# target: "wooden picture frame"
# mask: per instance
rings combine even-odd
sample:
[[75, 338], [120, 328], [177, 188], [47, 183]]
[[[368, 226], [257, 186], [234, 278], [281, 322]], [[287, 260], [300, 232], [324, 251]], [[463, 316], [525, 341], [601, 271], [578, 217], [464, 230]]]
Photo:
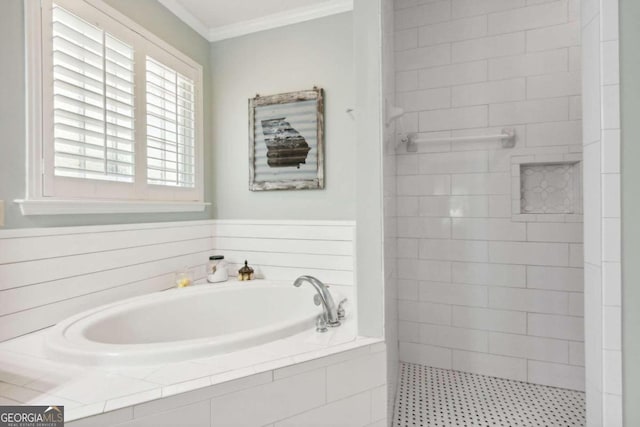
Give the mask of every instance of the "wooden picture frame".
[[320, 189], [324, 189], [324, 97], [322, 88], [315, 88], [309, 90], [266, 96], [257, 95], [249, 101], [249, 191]]

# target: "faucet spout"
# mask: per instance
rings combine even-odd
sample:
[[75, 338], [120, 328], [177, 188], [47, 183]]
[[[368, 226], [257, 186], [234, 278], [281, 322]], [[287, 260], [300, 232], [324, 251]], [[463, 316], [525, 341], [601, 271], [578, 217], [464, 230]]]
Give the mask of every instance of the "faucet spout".
[[296, 279], [293, 284], [296, 287], [300, 287], [305, 282], [311, 284], [317, 292], [324, 309], [324, 314], [326, 317], [328, 326], [333, 327], [340, 326], [341, 323], [338, 316], [338, 311], [335, 303], [329, 291], [327, 286], [318, 279], [312, 276], [304, 275]]

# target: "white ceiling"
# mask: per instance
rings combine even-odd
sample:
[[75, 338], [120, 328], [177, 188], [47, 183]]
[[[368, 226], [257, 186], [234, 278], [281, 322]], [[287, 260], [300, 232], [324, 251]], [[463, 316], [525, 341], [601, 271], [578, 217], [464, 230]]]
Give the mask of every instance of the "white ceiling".
[[164, 6], [210, 41], [214, 41], [278, 27], [347, 11], [353, 9], [353, 0], [159, 0]]

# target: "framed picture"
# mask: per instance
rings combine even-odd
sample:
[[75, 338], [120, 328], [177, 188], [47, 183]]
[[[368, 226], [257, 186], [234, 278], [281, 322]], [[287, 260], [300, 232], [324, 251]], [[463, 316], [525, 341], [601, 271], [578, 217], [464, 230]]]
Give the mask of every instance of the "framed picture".
[[315, 87], [310, 90], [266, 96], [259, 95], [249, 100], [249, 187], [251, 191], [306, 189], [324, 189], [324, 113], [323, 90]]

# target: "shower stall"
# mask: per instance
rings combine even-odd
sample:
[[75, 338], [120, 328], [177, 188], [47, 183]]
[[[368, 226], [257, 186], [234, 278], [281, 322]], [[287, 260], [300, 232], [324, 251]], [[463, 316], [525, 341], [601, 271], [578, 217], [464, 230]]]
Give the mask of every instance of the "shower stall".
[[383, 92], [386, 102], [384, 174], [386, 314], [386, 337], [388, 342], [391, 421], [394, 426], [471, 425], [621, 425], [620, 350], [620, 240], [617, 0], [597, 2], [585, 0], [438, 0], [434, 1], [392, 0], [383, 2]]

